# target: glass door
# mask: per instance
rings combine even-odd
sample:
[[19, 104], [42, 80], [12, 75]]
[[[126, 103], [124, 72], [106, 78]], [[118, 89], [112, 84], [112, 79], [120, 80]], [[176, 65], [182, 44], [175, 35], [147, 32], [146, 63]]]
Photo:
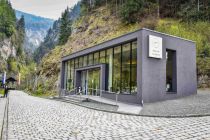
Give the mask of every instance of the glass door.
[[89, 95], [98, 96], [100, 95], [100, 69], [91, 69], [93, 70], [88, 70], [88, 81], [87, 79], [88, 83], [88, 90], [89, 88], [88, 93]]
[[87, 80], [88, 74], [87, 76], [87, 71], [82, 71], [81, 74], [81, 87], [82, 93], [83, 95], [87, 95], [87, 88], [88, 82], [87, 84], [88, 81]]

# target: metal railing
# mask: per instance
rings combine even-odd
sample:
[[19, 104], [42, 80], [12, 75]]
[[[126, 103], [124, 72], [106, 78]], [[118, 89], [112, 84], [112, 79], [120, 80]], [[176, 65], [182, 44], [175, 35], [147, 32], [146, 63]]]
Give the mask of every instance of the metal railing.
[[[89, 88], [87, 90], [87, 97], [89, 100], [89, 96], [96, 96], [100, 95], [98, 96], [103, 97], [103, 93], [105, 93], [114, 94], [115, 96], [115, 102], [117, 106], [118, 100], [118, 96], [120, 92], [113, 92], [99, 89]], [[84, 91], [85, 93], [85, 90]]]

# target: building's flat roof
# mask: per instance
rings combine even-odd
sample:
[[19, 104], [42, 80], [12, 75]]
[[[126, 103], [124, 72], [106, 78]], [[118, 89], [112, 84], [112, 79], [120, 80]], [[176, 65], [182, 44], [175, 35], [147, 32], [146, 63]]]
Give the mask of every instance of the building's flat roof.
[[164, 33], [157, 31], [145, 28], [142, 28], [135, 31], [131, 32], [130, 32], [120, 36], [114, 38], [103, 42], [95, 45], [91, 47], [86, 48], [82, 50], [80, 50], [78, 51], [62, 57], [61, 56], [62, 60], [64, 60], [69, 59], [66, 57], [68, 57], [75, 54], [85, 51], [98, 46], [105, 44], [108, 42], [121, 38], [125, 36], [127, 36], [133, 34], [134, 34], [143, 30], [144, 30], [156, 33], [167, 36], [179, 39], [190, 42], [194, 43], [196, 42], [188, 39], [187, 39], [172, 35], [165, 33]]

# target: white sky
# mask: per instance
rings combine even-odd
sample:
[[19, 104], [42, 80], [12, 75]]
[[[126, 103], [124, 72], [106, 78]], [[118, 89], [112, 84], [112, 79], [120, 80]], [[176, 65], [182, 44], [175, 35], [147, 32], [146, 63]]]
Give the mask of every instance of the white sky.
[[58, 19], [61, 15], [61, 14], [67, 7], [67, 6], [71, 7], [75, 5], [79, 0], [10, 0], [14, 9], [39, 16], [45, 17], [53, 19]]

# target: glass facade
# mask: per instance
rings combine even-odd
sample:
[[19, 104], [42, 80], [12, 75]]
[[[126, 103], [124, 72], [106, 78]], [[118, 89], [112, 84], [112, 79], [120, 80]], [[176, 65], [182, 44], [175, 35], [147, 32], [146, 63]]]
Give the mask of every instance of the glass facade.
[[[137, 72], [137, 43], [138, 42], [135, 41], [131, 42], [112, 47], [108, 49], [102, 50], [82, 56], [70, 60], [65, 62], [64, 67], [65, 65], [65, 72], [64, 77], [65, 75], [64, 88], [67, 90], [71, 90], [75, 87], [74, 80], [74, 74], [75, 68], [85, 67], [88, 66], [100, 64], [107, 64], [107, 69], [108, 71], [105, 77], [109, 78], [107, 79], [106, 88], [104, 88], [108, 91], [115, 92], [119, 92], [122, 94], [135, 94], [137, 91], [137, 78], [136, 80]], [[90, 88], [99, 89], [100, 82], [99, 80], [100, 74], [100, 70], [94, 71], [96, 70], [89, 70], [88, 74], [90, 78], [86, 79], [88, 84], [89, 89]], [[97, 94], [92, 91], [91, 92], [95, 94]]]

